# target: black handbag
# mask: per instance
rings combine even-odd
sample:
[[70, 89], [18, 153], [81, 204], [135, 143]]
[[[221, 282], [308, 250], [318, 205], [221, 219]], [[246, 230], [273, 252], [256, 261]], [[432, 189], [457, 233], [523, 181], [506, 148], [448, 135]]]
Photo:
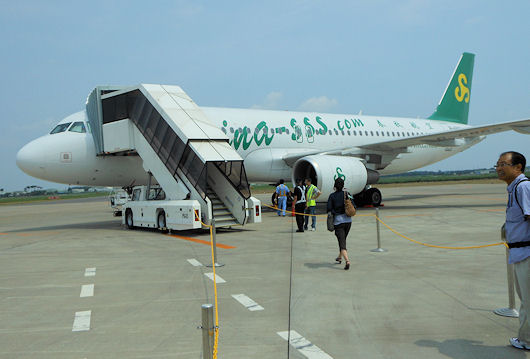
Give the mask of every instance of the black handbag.
[[327, 217], [327, 227], [328, 231], [334, 231], [335, 228], [334, 223], [334, 215], [330, 212], [328, 212]]

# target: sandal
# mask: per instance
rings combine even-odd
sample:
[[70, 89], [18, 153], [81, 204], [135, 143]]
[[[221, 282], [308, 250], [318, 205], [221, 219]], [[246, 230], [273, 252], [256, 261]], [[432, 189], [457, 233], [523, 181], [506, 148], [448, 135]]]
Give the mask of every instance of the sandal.
[[350, 261], [346, 261], [346, 266], [345, 264], [344, 270], [349, 270], [350, 266]]
[[341, 264], [342, 260], [341, 257], [337, 257], [335, 260], [336, 264]]

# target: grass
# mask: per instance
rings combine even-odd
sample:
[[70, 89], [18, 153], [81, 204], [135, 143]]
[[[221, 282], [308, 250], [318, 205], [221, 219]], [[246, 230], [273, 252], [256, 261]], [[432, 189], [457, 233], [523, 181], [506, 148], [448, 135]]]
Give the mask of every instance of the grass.
[[[66, 200], [71, 199], [88, 198], [108, 196], [110, 194], [107, 192], [90, 192], [88, 193], [83, 193], [61, 194], [43, 195], [35, 196], [13, 197], [0, 198], [0, 205], [9, 204], [27, 203], [30, 202], [43, 201]], [[59, 197], [59, 199], [49, 199], [49, 197]]]

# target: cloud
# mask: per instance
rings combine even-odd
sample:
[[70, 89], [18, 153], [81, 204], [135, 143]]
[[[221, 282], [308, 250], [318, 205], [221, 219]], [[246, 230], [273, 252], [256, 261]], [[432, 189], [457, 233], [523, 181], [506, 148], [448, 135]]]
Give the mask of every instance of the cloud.
[[283, 99], [283, 94], [280, 92], [273, 91], [268, 94], [265, 98], [262, 104], [257, 105], [257, 104], [254, 105], [250, 108], [257, 109], [263, 109], [272, 110], [279, 109], [281, 100]]
[[300, 110], [305, 111], [320, 112], [324, 112], [329, 111], [333, 109], [338, 105], [338, 101], [335, 99], [331, 99], [326, 96], [316, 97], [310, 98], [303, 102], [299, 107]]

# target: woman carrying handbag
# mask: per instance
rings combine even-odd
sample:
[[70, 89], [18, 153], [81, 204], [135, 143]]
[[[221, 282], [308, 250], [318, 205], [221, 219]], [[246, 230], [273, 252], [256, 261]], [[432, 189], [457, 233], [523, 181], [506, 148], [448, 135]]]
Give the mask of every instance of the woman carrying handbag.
[[329, 196], [327, 206], [328, 220], [331, 220], [330, 216], [333, 216], [333, 228], [339, 244], [339, 255], [335, 260], [339, 265], [342, 261], [343, 257], [345, 261], [345, 265], [344, 269], [348, 270], [350, 266], [346, 245], [346, 239], [350, 230], [352, 221], [351, 217], [355, 215], [356, 211], [352, 198], [347, 192], [343, 191], [344, 185], [344, 180], [341, 178], [336, 179], [334, 184], [335, 192]]

